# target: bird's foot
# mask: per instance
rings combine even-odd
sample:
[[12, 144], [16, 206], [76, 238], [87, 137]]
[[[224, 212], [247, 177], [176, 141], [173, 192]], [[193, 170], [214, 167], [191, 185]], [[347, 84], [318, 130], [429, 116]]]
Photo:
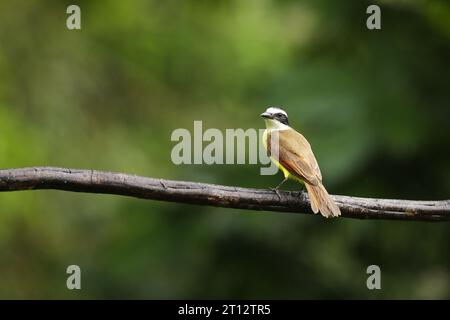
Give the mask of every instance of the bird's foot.
[[281, 202], [281, 196], [279, 192], [279, 188], [277, 187], [275, 188], [268, 188], [272, 191], [275, 192]]

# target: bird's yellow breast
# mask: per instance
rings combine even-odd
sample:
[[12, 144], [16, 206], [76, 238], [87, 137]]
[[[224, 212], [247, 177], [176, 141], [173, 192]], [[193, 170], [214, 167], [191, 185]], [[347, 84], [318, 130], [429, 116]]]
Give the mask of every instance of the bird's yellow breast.
[[[292, 179], [302, 183], [304, 183], [302, 180], [297, 177], [293, 175], [281, 164], [277, 161], [274, 157], [270, 156], [271, 161], [282, 171], [286, 179], [287, 178]], [[271, 129], [266, 129], [263, 134], [263, 145], [267, 152], [268, 141], [268, 137], [269, 131]]]

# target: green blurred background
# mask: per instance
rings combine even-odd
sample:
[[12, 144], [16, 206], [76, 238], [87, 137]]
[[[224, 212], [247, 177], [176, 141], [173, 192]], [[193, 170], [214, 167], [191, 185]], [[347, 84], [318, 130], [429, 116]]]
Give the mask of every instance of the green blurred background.
[[[291, 124], [309, 138], [322, 169], [325, 184], [331, 193], [360, 196], [414, 199], [449, 199], [450, 190], [450, 5], [448, 1], [337, 1], [331, 0], [309, 1], [74, 1], [2, 0], [0, 4], [0, 168], [44, 165], [117, 171], [154, 177], [263, 188], [276, 186], [282, 176], [259, 176], [259, 165], [173, 165], [170, 158], [172, 131], [177, 128], [192, 128], [194, 120], [203, 120], [203, 128], [264, 128], [260, 114], [269, 105], [281, 105], [289, 112]], [[336, 219], [328, 222], [318, 216], [247, 211], [138, 200], [116, 196], [47, 191], [0, 193], [0, 298], [370, 298], [450, 298], [450, 224], [437, 223]], [[366, 6], [375, 3], [382, 7], [382, 31], [369, 31], [366, 27]], [[77, 263], [82, 268], [82, 291], [66, 290], [66, 266]], [[382, 267], [382, 291], [366, 289], [366, 268], [373, 263]], [[69, 31], [66, 27], [66, 6], [77, 3], [81, 8], [82, 30]], [[286, 188], [297, 189], [291, 181]]]

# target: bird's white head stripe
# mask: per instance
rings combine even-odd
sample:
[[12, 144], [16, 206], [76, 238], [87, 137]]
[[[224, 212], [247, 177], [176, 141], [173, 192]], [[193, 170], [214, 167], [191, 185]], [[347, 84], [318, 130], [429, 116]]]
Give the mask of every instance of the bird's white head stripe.
[[285, 115], [287, 118], [287, 113], [283, 110], [279, 108], [274, 107], [270, 107], [265, 111], [271, 114], [281, 113]]

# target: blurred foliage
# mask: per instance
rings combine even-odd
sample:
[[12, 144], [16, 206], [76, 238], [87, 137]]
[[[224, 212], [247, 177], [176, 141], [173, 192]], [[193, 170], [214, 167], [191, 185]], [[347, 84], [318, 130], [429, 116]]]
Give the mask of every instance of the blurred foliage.
[[[450, 96], [448, 75], [450, 71], [450, 5], [446, 0], [414, 1], [389, 0], [381, 1], [256, 1], [72, 1], [4, 0], [0, 2], [0, 164], [2, 168], [42, 165], [109, 170], [158, 177], [264, 188], [277, 185], [282, 176], [259, 176], [259, 165], [172, 165], [170, 133], [177, 128], [192, 128], [194, 120], [203, 120], [204, 128], [263, 128], [259, 114], [269, 105], [282, 105], [289, 112], [291, 124], [309, 138], [321, 165], [325, 184], [331, 193], [360, 196], [417, 199], [449, 199], [450, 189]], [[450, 298], [450, 232], [448, 223], [337, 220], [327, 221], [316, 216], [254, 212], [53, 191], [0, 193], [0, 298], [446, 298]], [[382, 7], [382, 31], [368, 31], [365, 26], [367, 6], [375, 2]], [[82, 11], [82, 30], [70, 32], [65, 26], [67, 5], [78, 2]], [[77, 263], [82, 269], [82, 291], [66, 290], [66, 266]], [[368, 291], [366, 287], [366, 267], [371, 264], [381, 265], [383, 290]], [[287, 187], [294, 189], [300, 187], [291, 182]]]

